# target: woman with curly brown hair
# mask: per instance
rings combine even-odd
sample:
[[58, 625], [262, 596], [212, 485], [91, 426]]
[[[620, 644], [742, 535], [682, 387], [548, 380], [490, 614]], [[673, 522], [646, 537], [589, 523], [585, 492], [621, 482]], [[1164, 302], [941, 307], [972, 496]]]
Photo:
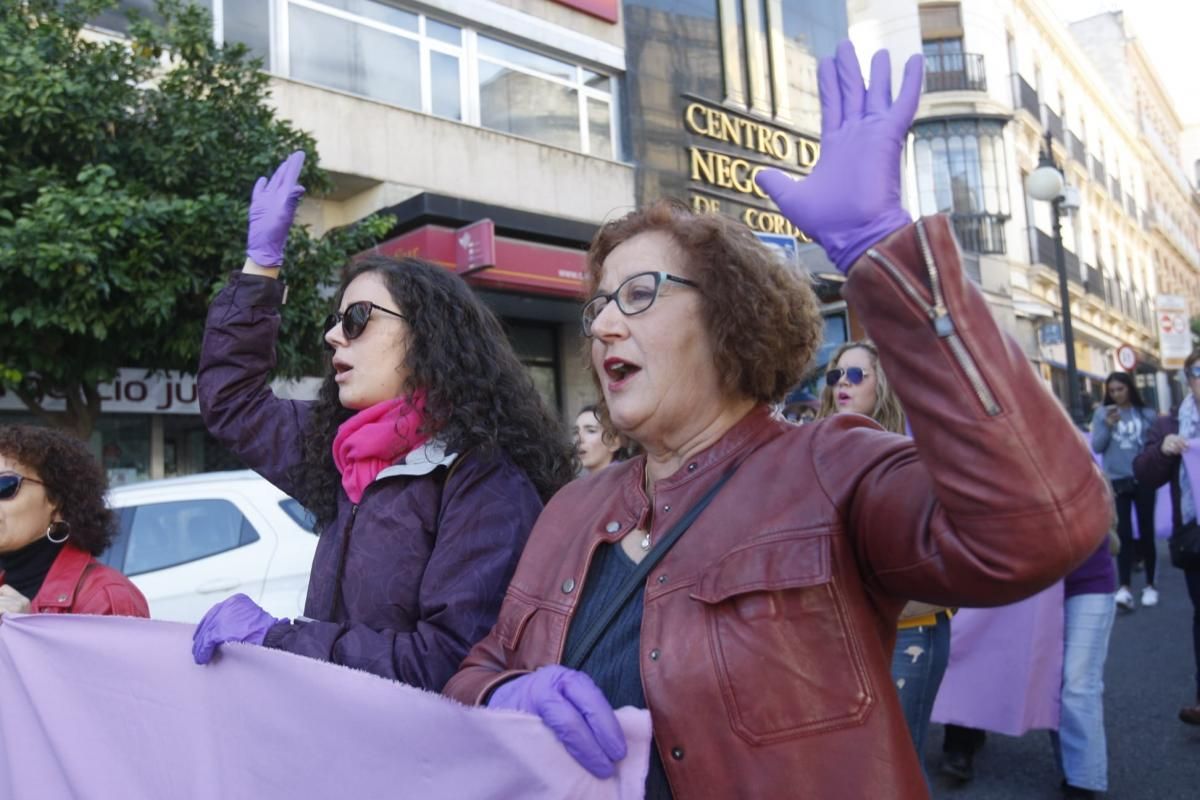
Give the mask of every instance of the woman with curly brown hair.
[[320, 536], [311, 572], [304, 619], [278, 621], [241, 594], [212, 608], [195, 630], [193, 654], [198, 663], [207, 663], [219, 645], [230, 640], [260, 644], [368, 671], [426, 689], [439, 690], [472, 646], [494, 624], [503, 593], [543, 500], [571, 477], [573, 464], [562, 427], [547, 410], [493, 315], [456, 274], [418, 259], [363, 258], [348, 265], [326, 326], [329, 368], [315, 402], [276, 398], [269, 385], [284, 287], [277, 278], [288, 230], [302, 189], [297, 182], [304, 153], [296, 153], [255, 188], [251, 209], [246, 263], [214, 301], [209, 313], [198, 379], [201, 410], [209, 430], [263, 476], [305, 504], [315, 515]]
[[115, 532], [115, 518], [104, 503], [108, 483], [99, 464], [82, 442], [57, 430], [19, 425], [0, 427], [0, 617], [5, 613], [69, 613], [149, 617], [147, 602], [139, 590], [124, 576], [94, 559], [108, 547]]
[[928, 791], [889, 675], [897, 618], [908, 598], [947, 605], [1002, 603], [1052, 583], [1093, 549], [1107, 521], [1106, 489], [1081, 441], [1016, 344], [999, 330], [977, 288], [966, 277], [946, 218], [912, 221], [900, 208], [900, 155], [921, 89], [920, 58], [911, 62], [893, 105], [887, 52], [875, 55], [869, 96], [848, 41], [818, 69], [823, 111], [822, 154], [812, 174], [797, 183], [777, 172], [757, 175], [789, 220], [820, 243], [849, 278], [843, 291], [878, 346], [916, 431], [915, 442], [850, 413], [798, 427], [774, 416], [772, 408], [802, 376], [819, 344], [822, 319], [812, 288], [735, 220], [661, 202], [604, 225], [591, 245], [582, 322], [605, 423], [643, 447], [644, 454], [573, 482], [551, 499], [532, 532], [492, 633], [477, 645], [443, 691], [459, 701], [537, 714], [581, 764], [597, 776], [611, 776], [627, 748], [612, 708], [631, 705], [649, 709], [654, 734], [647, 798], [924, 798]]

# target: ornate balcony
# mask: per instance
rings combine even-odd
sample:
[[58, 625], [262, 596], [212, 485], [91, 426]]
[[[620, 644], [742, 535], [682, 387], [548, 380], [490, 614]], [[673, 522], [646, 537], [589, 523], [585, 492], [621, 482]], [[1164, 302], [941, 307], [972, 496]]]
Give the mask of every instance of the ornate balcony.
[[983, 54], [965, 53], [941, 53], [927, 57], [925, 68], [925, 92], [962, 91], [972, 91], [985, 92], [987, 88], [984, 58]]
[[951, 218], [957, 239], [964, 252], [984, 254], [1006, 254], [1006, 242], [1004, 225], [1007, 220], [1007, 216], [983, 213], [977, 214], [966, 214], [952, 213]]

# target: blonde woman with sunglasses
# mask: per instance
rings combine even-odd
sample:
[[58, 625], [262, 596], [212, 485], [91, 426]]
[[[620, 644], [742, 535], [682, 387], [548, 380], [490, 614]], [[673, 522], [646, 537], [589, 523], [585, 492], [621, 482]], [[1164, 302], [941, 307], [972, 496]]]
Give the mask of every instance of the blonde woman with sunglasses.
[[[950, 609], [924, 603], [908, 602], [901, 615], [892, 663], [892, 674], [918, 757], [922, 756], [934, 702], [948, 663], [950, 639]], [[905, 422], [902, 407], [879, 364], [878, 352], [871, 342], [863, 340], [844, 344], [835, 351], [825, 378], [819, 418], [841, 413], [855, 413], [870, 417], [890, 432], [905, 434]]]

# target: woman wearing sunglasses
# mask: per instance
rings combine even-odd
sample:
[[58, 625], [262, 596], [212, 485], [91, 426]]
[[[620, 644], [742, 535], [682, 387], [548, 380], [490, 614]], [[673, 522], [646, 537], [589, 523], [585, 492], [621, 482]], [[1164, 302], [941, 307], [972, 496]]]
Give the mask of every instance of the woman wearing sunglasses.
[[327, 371], [315, 402], [276, 398], [269, 386], [284, 286], [277, 280], [287, 235], [302, 189], [297, 182], [304, 154], [298, 151], [255, 187], [251, 208], [246, 264], [214, 301], [209, 313], [198, 379], [201, 410], [209, 430], [260, 474], [300, 501], [315, 515], [320, 536], [311, 572], [304, 617], [292, 621], [276, 619], [240, 594], [212, 608], [194, 632], [195, 661], [207, 663], [218, 646], [231, 640], [259, 644], [349, 666], [431, 690], [439, 690], [472, 645], [490, 630], [523, 544], [545, 498], [571, 477], [573, 463], [562, 427], [545, 407], [494, 316], [455, 274], [417, 259], [362, 258], [348, 265], [326, 324]]
[[58, 430], [20, 425], [0, 426], [0, 613], [69, 613], [149, 617], [147, 602], [139, 590], [120, 573], [98, 562], [95, 557], [106, 549], [116, 531], [116, 520], [105, 504], [107, 480], [99, 464], [83, 442]]
[[[948, 663], [951, 631], [950, 610], [940, 605], [911, 601], [901, 612], [892, 660], [891, 672], [918, 758], [922, 757], [934, 703]], [[880, 365], [878, 351], [872, 343], [864, 340], [842, 344], [833, 354], [821, 398], [820, 418], [846, 413], [857, 413], [874, 419], [884, 430], [899, 434], [905, 434], [905, 422], [900, 400], [891, 387]]]
[[460, 701], [536, 713], [580, 763], [599, 777], [611, 775], [627, 749], [612, 708], [630, 704], [650, 710], [654, 735], [647, 798], [923, 798], [929, 796], [890, 674], [897, 619], [908, 598], [946, 605], [1007, 603], [1052, 583], [1092, 550], [1107, 526], [1106, 487], [1064, 413], [1033, 371], [1018, 344], [998, 329], [979, 290], [965, 276], [949, 222], [943, 217], [914, 222], [899, 206], [901, 153], [922, 85], [920, 58], [911, 59], [893, 104], [888, 53], [875, 55], [868, 94], [852, 46], [846, 41], [818, 69], [823, 114], [822, 155], [811, 175], [800, 181], [769, 171], [757, 177], [790, 221], [821, 244], [836, 266], [849, 274], [844, 293], [877, 344], [916, 430], [916, 443], [851, 413], [799, 427], [774, 416], [773, 407], [801, 377], [818, 347], [823, 320], [812, 288], [734, 219], [663, 201], [602, 226], [590, 248], [582, 323], [605, 424], [642, 446], [644, 453], [567, 485], [538, 518], [491, 635], [475, 647], [444, 692]]
[[1195, 704], [1184, 706], [1179, 712], [1180, 720], [1191, 725], [1200, 725], [1200, 555], [1195, 550], [1179, 548], [1179, 544], [1185, 541], [1196, 542], [1200, 537], [1200, 515], [1197, 511], [1200, 500], [1192, 491], [1197, 482], [1189, 474], [1182, 457], [1200, 435], [1200, 350], [1194, 350], [1185, 361], [1182, 376], [1188, 390], [1184, 399], [1171, 415], [1159, 417], [1150, 429], [1143, 448], [1133, 462], [1133, 472], [1137, 481], [1154, 490], [1169, 482], [1172, 505], [1172, 564], [1183, 570], [1193, 610], [1192, 636], [1196, 673]]

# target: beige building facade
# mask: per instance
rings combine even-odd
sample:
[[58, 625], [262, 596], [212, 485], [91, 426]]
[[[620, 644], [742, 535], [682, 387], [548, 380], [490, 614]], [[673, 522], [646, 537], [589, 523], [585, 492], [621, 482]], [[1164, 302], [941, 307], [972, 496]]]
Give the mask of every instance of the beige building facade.
[[1083, 389], [1093, 401], [1101, 398], [1103, 377], [1115, 368], [1118, 348], [1130, 346], [1138, 357], [1137, 381], [1160, 407], [1167, 407], [1178, 390], [1161, 370], [1155, 303], [1159, 294], [1185, 294], [1195, 312], [1200, 304], [1199, 212], [1193, 180], [1183, 167], [1182, 126], [1144, 52], [1117, 12], [1070, 25], [1056, 18], [1046, 0], [963, 0], [959, 2], [918, 2], [914, 0], [850, 0], [851, 33], [863, 52], [883, 45], [898, 53], [925, 52], [926, 84], [909, 153], [908, 203], [915, 213], [950, 213], [965, 254], [998, 319], [1016, 336], [1060, 397], [1067, 397], [1061, 305], [1050, 204], [1033, 200], [1026, 192], [1026, 178], [1039, 164], [1049, 132], [1054, 160], [1064, 170], [1072, 210], [1061, 217], [1077, 363]]

